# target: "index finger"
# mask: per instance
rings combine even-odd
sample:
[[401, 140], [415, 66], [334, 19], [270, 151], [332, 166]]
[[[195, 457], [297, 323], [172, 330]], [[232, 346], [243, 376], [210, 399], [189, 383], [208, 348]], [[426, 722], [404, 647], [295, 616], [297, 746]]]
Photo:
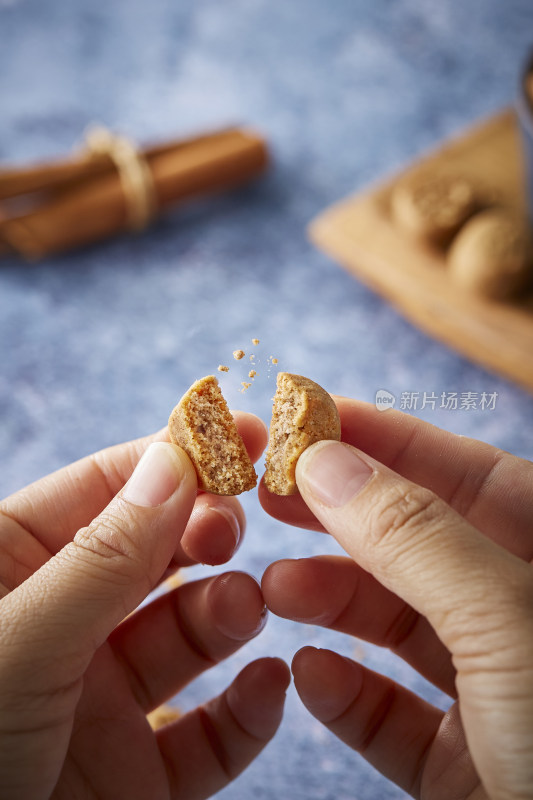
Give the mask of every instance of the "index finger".
[[[533, 478], [533, 464], [482, 442], [445, 431], [431, 424], [396, 410], [379, 411], [373, 404], [336, 396], [335, 400], [341, 419], [341, 437], [343, 441], [356, 447], [412, 482], [431, 490], [478, 529], [514, 554], [527, 560], [533, 559], [533, 512], [530, 489]], [[324, 530], [299, 495], [283, 498], [271, 495], [262, 484], [259, 495], [262, 506], [271, 515], [296, 526], [316, 530]]]
[[[90, 523], [108, 504], [128, 480], [140, 458], [150, 443], [154, 441], [168, 441], [168, 430], [166, 427], [157, 433], [107, 448], [88, 456], [45, 477], [7, 498], [0, 506], [0, 511], [28, 531], [51, 553], [55, 553], [71, 540], [76, 531]], [[266, 445], [266, 433], [264, 424], [254, 415], [243, 412], [234, 412], [235, 421], [252, 460], [257, 461]]]

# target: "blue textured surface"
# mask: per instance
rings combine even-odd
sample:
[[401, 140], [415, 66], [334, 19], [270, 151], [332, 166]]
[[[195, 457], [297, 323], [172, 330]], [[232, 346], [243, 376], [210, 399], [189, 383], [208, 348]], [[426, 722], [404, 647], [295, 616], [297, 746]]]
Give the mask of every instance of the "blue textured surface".
[[[162, 427], [178, 396], [196, 378], [231, 360], [231, 351], [260, 338], [261, 378], [245, 396], [238, 392], [237, 368], [223, 382], [230, 403], [268, 418], [274, 381], [265, 366], [268, 355], [277, 355], [282, 369], [308, 375], [335, 392], [371, 400], [379, 387], [395, 392], [498, 392], [495, 411], [424, 410], [419, 415], [451, 430], [480, 438], [529, 458], [533, 455], [532, 397], [432, 341], [313, 248], [306, 239], [305, 224], [325, 206], [393, 170], [467, 124], [513, 101], [520, 64], [529, 46], [533, 20], [532, 0], [375, 0], [270, 2], [266, 0], [149, 0], [118, 0], [103, 4], [87, 0], [0, 0], [0, 161], [30, 161], [68, 151], [90, 122], [102, 122], [143, 142], [237, 122], [255, 125], [271, 142], [275, 164], [265, 179], [246, 189], [169, 215], [146, 233], [28, 266], [13, 259], [0, 262], [0, 413], [1, 491], [3, 495], [92, 450]], [[309, 800], [384, 800], [405, 797], [310, 718], [290, 689], [283, 727], [259, 760], [219, 797]], [[261, 654], [290, 655], [305, 643], [331, 646], [348, 655], [362, 647], [346, 638], [272, 618], [264, 633], [240, 653], [190, 687], [179, 702], [187, 708], [221, 690], [244, 663]], [[323, 536], [287, 530], [261, 513], [253, 494], [243, 500], [249, 517], [248, 537], [234, 563], [258, 576], [274, 558], [335, 551]], [[395, 657], [363, 644], [365, 663], [394, 677], [439, 703], [443, 699]]]

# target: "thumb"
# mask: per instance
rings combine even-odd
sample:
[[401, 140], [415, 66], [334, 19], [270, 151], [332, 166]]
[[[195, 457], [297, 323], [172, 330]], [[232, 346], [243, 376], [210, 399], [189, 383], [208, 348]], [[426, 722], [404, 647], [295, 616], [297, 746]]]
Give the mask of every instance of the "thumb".
[[0, 624], [0, 638], [4, 644], [3, 669], [8, 669], [7, 657], [21, 668], [20, 677], [24, 681], [24, 664], [31, 670], [31, 681], [38, 675], [45, 682], [51, 667], [54, 682], [62, 686], [62, 672], [71, 681], [82, 675], [95, 651], [106, 639], [117, 624], [142, 601], [154, 586], [168, 564], [189, 518], [196, 497], [197, 483], [194, 468], [181, 447], [159, 441], [148, 447], [124, 488], [88, 527], [80, 530], [62, 550], [3, 600]]
[[457, 652], [461, 633], [468, 637], [475, 632], [478, 646], [485, 629], [488, 636], [497, 628], [500, 636], [505, 614], [511, 616], [524, 604], [524, 585], [532, 583], [529, 566], [484, 536], [434, 493], [404, 478], [365, 454], [346, 444], [324, 441], [313, 445], [304, 452], [297, 463], [296, 476], [299, 489], [305, 501], [326, 529], [356, 561], [388, 588], [429, 619], [441, 638], [452, 652]]
[[361, 566], [427, 618], [452, 655], [463, 724], [472, 756], [480, 773], [498, 796], [511, 766], [516, 785], [532, 785], [529, 753], [533, 753], [533, 733], [531, 726], [533, 707], [533, 585], [530, 566], [481, 534], [434, 493], [407, 480], [358, 450], [342, 443], [325, 441], [310, 446], [297, 462], [296, 479], [303, 498], [320, 522]]

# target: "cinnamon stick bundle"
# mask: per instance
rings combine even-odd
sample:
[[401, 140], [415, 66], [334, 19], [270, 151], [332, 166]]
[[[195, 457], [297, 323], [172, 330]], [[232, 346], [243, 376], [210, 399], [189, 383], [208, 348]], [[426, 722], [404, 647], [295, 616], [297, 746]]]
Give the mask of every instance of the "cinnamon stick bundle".
[[87, 149], [70, 159], [18, 169], [0, 169], [0, 255], [15, 251], [30, 260], [101, 240], [122, 231], [142, 229], [162, 210], [188, 199], [233, 188], [259, 175], [269, 162], [265, 141], [257, 134], [238, 128], [230, 128], [205, 135], [138, 150], [128, 141], [100, 129], [89, 136]]

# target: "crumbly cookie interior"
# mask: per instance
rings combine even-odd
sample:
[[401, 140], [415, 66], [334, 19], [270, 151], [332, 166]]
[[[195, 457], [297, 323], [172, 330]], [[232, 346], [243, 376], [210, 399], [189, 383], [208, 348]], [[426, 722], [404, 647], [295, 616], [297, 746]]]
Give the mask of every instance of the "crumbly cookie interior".
[[257, 482], [257, 475], [215, 377], [207, 376], [194, 383], [182, 398], [172, 413], [169, 420], [169, 432], [172, 441], [182, 447], [187, 453], [195, 466], [198, 475], [200, 487], [209, 492], [222, 495], [236, 495], [253, 488]]

